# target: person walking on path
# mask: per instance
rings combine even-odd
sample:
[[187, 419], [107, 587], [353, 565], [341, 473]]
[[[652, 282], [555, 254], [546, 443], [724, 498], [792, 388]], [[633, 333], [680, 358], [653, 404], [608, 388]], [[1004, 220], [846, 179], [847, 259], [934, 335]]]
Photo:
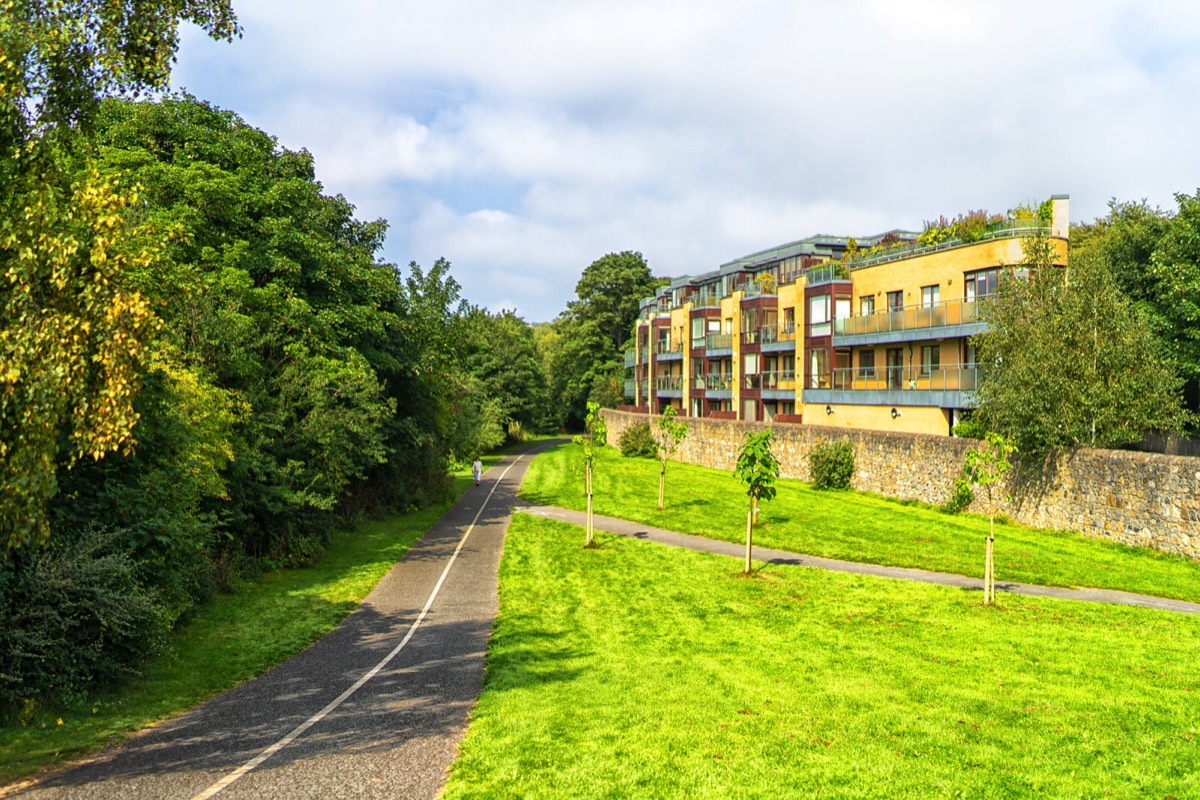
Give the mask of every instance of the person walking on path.
[[477, 455], [472, 465], [472, 470], [476, 486], [480, 485], [481, 477], [483, 469], [482, 463], [479, 457]]

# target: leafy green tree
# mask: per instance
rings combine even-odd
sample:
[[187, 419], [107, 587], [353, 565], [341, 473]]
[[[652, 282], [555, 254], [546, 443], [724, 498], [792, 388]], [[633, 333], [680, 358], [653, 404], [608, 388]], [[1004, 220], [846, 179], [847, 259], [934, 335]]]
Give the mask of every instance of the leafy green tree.
[[215, 38], [229, 39], [237, 33], [236, 19], [225, 0], [172, 1], [153, 5], [67, 3], [54, 0], [0, 0], [0, 272], [0, 442], [0, 559], [19, 547], [38, 544], [50, 536], [44, 508], [57, 489], [55, 472], [60, 459], [70, 463], [87, 456], [97, 459], [129, 444], [136, 417], [133, 406], [147, 340], [154, 326], [146, 300], [129, 286], [125, 273], [154, 254], [131, 244], [139, 237], [124, 215], [132, 196], [90, 168], [86, 137], [102, 95], [166, 87], [181, 20], [194, 22]]
[[1186, 419], [1181, 402], [1181, 381], [1163, 357], [1162, 346], [1147, 327], [1144, 317], [1119, 289], [1105, 255], [1093, 247], [1074, 254], [1069, 270], [1053, 267], [1048, 240], [1027, 240], [1025, 266], [1030, 272], [1029, 280], [1008, 276], [1001, 281], [998, 297], [981, 310], [989, 328], [975, 339], [982, 371], [977, 394], [977, 418], [986, 428], [1010, 438], [1023, 452], [1040, 453], [1050, 448], [1082, 444], [1094, 447], [1112, 447], [1140, 440], [1147, 431], [1177, 431]]
[[500, 423], [504, 431], [540, 430], [546, 427], [549, 398], [545, 374], [534, 341], [533, 331], [527, 323], [510, 310], [495, 314], [474, 307], [466, 316], [467, 339], [463, 363], [468, 371], [478, 382], [478, 390], [499, 409]]
[[607, 426], [601, 414], [599, 404], [588, 402], [584, 434], [575, 436], [572, 442], [582, 447], [584, 467], [585, 492], [587, 500], [585, 546], [590, 547], [594, 545], [593, 500], [593, 475], [600, 448], [605, 446], [607, 439]]
[[554, 376], [552, 402], [563, 411], [562, 425], [576, 427], [581, 421], [585, 403], [590, 401], [607, 406], [617, 405], [623, 394], [623, 352], [637, 318], [640, 300], [652, 294], [663, 282], [653, 277], [641, 253], [626, 251], [607, 255], [594, 262], [585, 269], [576, 287], [577, 297], [554, 322], [560, 345], [553, 360], [553, 370], [547, 374]]
[[440, 341], [433, 334], [410, 340], [404, 327], [417, 328], [418, 307], [408, 301], [395, 269], [374, 259], [385, 233], [382, 222], [359, 222], [345, 198], [325, 196], [314, 177], [311, 155], [280, 149], [272, 137], [245, 124], [236, 116], [185, 96], [152, 103], [108, 100], [96, 115], [95, 132], [101, 170], [141, 184], [143, 197], [135, 214], [157, 256], [126, 273], [134, 286], [152, 302], [164, 324], [155, 349], [172, 355], [177, 373], [186, 369], [213, 388], [208, 395], [238, 406], [228, 443], [234, 456], [221, 469], [225, 495], [205, 502], [227, 544], [252, 556], [283, 560], [305, 556], [325, 535], [335, 514], [372, 478], [374, 468], [420, 450], [406, 447], [409, 429], [397, 423], [398, 402], [406, 383], [428, 383], [428, 376], [441, 374], [415, 344]]
[[738, 453], [734, 473], [746, 487], [750, 503], [747, 515], [745, 570], [747, 577], [751, 572], [752, 538], [753, 526], [756, 520], [760, 501], [772, 499], [776, 495], [775, 483], [779, 476], [780, 470], [779, 464], [771, 449], [774, 438], [770, 429], [754, 433], [748, 433], [743, 444]]
[[677, 412], [673, 406], [667, 405], [656, 422], [657, 430], [657, 455], [660, 461], [660, 471], [658, 501], [658, 510], [663, 510], [665, 506], [665, 476], [668, 461], [678, 449], [688, 432], [688, 426], [686, 421], [677, 419]]
[[984, 489], [989, 518], [989, 534], [986, 540], [984, 587], [984, 605], [995, 603], [994, 532], [994, 521], [998, 510], [999, 486], [1011, 468], [1011, 455], [1018, 450], [1002, 435], [992, 432], [986, 435], [985, 441], [968, 450], [965, 459], [963, 476], [970, 484]]

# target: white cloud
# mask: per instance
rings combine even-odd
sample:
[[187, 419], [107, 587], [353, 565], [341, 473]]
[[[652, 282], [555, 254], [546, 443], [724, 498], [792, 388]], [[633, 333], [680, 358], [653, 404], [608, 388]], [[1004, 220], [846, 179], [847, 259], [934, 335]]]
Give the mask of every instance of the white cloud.
[[208, 44], [186, 35], [176, 79], [195, 93], [242, 114], [292, 148], [310, 148], [327, 191], [344, 193], [367, 217], [386, 216], [392, 224], [386, 255], [397, 263], [449, 258], [469, 300], [493, 308], [516, 306], [531, 320], [549, 319], [566, 305], [582, 267], [610, 250], [640, 249], [658, 273], [700, 272], [737, 256], [819, 232], [864, 235], [982, 206], [996, 211], [1056, 192], [1070, 192], [1075, 219], [1099, 216], [1110, 196], [1171, 205], [1171, 193], [1200, 186], [1200, 159], [1190, 139], [1200, 120], [1200, 7], [1179, 3], [912, 0], [848, 0], [834, 4], [767, 0], [735, 6], [719, 0], [641, 0], [491, 4], [468, 0], [303, 2], [248, 0], [236, 4], [247, 34], [233, 45]]

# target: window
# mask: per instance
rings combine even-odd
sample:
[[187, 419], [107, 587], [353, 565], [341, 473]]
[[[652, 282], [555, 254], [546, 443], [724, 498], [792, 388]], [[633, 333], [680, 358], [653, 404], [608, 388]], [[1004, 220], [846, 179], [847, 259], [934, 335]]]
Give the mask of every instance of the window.
[[970, 301], [994, 295], [997, 291], [1000, 268], [990, 269], [964, 275], [964, 299]]
[[705, 343], [705, 320], [702, 318], [694, 318], [692, 321], [692, 347], [695, 348], [703, 347]]
[[922, 359], [920, 373], [923, 376], [929, 376], [936, 370], [940, 368], [940, 345], [928, 345], [922, 347]]
[[827, 336], [831, 334], [830, 315], [830, 295], [820, 295], [809, 298], [809, 312], [810, 336]]
[[828, 388], [829, 384], [829, 354], [827, 350], [823, 349], [815, 349], [811, 351], [810, 372], [810, 388]]
[[873, 378], [875, 375], [875, 350], [864, 350], [859, 352], [859, 376], [863, 378]]
[[872, 295], [860, 297], [860, 316], [869, 316], [874, 314], [875, 310], [875, 297]]
[[940, 285], [932, 285], [922, 287], [922, 299], [921, 304], [923, 308], [930, 308], [936, 306], [940, 301]]
[[788, 333], [794, 332], [795, 326], [795, 308], [784, 308], [784, 331]]
[[743, 356], [744, 365], [743, 375], [751, 375], [759, 373], [759, 354], [747, 354]]
[[889, 312], [898, 311], [902, 310], [904, 306], [903, 291], [891, 291], [887, 293], [888, 309]]
[[835, 300], [835, 318], [840, 319], [844, 319], [851, 316], [851, 302], [849, 298], [839, 298]]

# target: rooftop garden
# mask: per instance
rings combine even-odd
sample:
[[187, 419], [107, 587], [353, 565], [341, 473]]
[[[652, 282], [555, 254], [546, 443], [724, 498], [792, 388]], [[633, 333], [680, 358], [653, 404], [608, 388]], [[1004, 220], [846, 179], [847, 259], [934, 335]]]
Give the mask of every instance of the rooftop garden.
[[1013, 235], [1015, 232], [1050, 227], [1053, 207], [1051, 199], [1036, 205], [1031, 203], [1020, 205], [1003, 214], [992, 214], [984, 210], [969, 211], [950, 220], [943, 216], [934, 221], [926, 221], [922, 233], [914, 240], [902, 239], [894, 233], [886, 234], [875, 246], [860, 249], [852, 238], [841, 261], [850, 268], [857, 268], [881, 261], [907, 257], [939, 249]]

